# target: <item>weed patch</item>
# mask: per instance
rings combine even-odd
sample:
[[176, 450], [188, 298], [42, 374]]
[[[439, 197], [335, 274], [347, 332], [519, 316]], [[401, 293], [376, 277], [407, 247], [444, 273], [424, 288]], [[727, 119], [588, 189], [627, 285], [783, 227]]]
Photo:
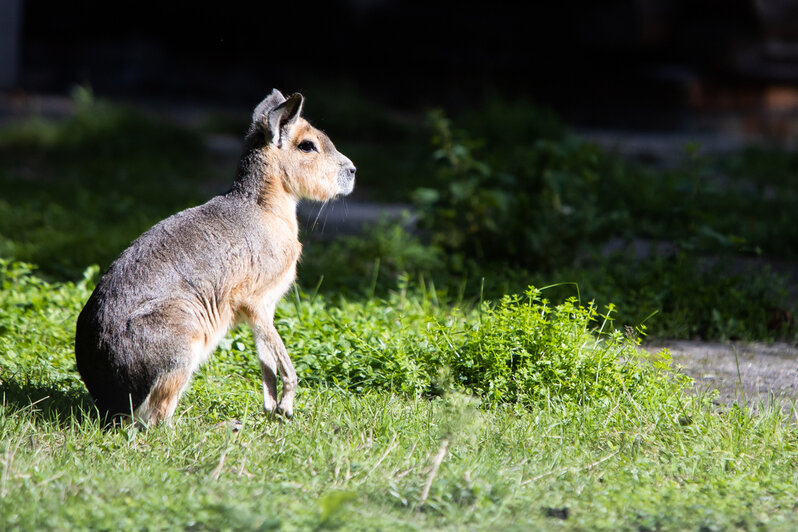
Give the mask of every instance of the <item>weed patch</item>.
[[[667, 352], [662, 353], [658, 363], [661, 374], [647, 361], [643, 360], [635, 344], [614, 329], [606, 335], [596, 334], [597, 323], [602, 323], [599, 332], [608, 325], [606, 317], [601, 317], [595, 307], [581, 307], [572, 298], [558, 305], [551, 305], [537, 289], [529, 288], [524, 296], [505, 296], [496, 307], [485, 307], [463, 345], [451, 351], [447, 360], [454, 369], [455, 375], [465, 386], [495, 401], [510, 401], [539, 406], [555, 402], [567, 402], [582, 405], [592, 401], [602, 402], [622, 391], [633, 397], [652, 392], [651, 387], [671, 386], [678, 391], [679, 383], [662, 383], [673, 376], [669, 371]], [[614, 310], [612, 306], [608, 310], [608, 315]]]

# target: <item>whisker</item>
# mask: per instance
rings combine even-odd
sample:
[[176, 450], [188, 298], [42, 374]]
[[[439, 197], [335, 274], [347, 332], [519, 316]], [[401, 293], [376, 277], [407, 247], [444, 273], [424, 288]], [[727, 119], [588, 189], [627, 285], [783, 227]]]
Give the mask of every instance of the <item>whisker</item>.
[[[311, 228], [311, 232], [315, 229], [318, 223], [319, 218], [321, 214], [328, 202], [327, 199], [320, 204], [317, 214], [314, 220]], [[324, 227], [323, 229], [322, 227], [322, 233], [323, 231]]]
[[330, 212], [330, 210], [328, 210], [328, 211], [325, 215], [322, 227], [322, 231], [323, 233], [326, 227], [326, 224], [329, 218]]

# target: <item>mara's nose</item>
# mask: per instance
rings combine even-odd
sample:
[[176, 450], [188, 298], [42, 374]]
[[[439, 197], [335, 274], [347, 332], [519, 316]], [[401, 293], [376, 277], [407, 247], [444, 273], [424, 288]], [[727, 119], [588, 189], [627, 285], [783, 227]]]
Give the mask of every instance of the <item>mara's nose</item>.
[[354, 177], [356, 172], [356, 167], [352, 165], [349, 165], [347, 169], [348, 174], [350, 177]]

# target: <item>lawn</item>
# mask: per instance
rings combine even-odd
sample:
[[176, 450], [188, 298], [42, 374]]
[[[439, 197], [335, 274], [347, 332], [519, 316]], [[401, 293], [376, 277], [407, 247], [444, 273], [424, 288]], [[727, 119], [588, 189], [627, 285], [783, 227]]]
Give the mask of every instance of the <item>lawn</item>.
[[[473, 200], [456, 192], [472, 181], [487, 192], [499, 181], [519, 178], [489, 159], [499, 152], [457, 137], [445, 147], [440, 114], [426, 134], [437, 135], [438, 164], [425, 167], [446, 186], [420, 192], [422, 206], [442, 231], [413, 236], [394, 226], [380, 225], [360, 237], [308, 245], [298, 284], [278, 307], [276, 323], [301, 377], [294, 420], [274, 420], [261, 412], [260, 372], [249, 330], [237, 327], [195, 377], [171, 424], [145, 430], [133, 425], [108, 430], [100, 426], [75, 368], [72, 347], [75, 320], [99, 273], [131, 239], [161, 217], [202, 200], [199, 184], [209, 179], [201, 141], [192, 133], [80, 94], [77, 115], [65, 122], [31, 121], [0, 132], [0, 353], [0, 521], [5, 529], [113, 529], [282, 530], [333, 529], [794, 530], [798, 525], [798, 412], [781, 404], [762, 405], [756, 413], [694, 393], [691, 381], [672, 366], [667, 350], [652, 356], [636, 348], [648, 336], [792, 338], [794, 325], [767, 323], [773, 296], [787, 292], [788, 279], [770, 271], [745, 277], [696, 260], [710, 252], [710, 244], [694, 235], [667, 234], [684, 248], [678, 256], [635, 263], [594, 253], [592, 221], [626, 232], [641, 227], [624, 221], [628, 209], [588, 178], [584, 194], [596, 200], [570, 206], [587, 218], [563, 220], [562, 200], [547, 213], [576, 248], [558, 247], [557, 261], [536, 266], [510, 256], [460, 246], [446, 207]], [[572, 139], [555, 138], [527, 157], [553, 157], [541, 174], [571, 180], [549, 149], [578, 150], [580, 175], [614, 175], [619, 188], [630, 170]], [[734, 198], [715, 198], [719, 214], [711, 216], [700, 193], [685, 212], [729, 236], [726, 208]], [[778, 252], [753, 226], [741, 245], [724, 241], [712, 253]], [[486, 201], [498, 199], [484, 220], [511, 216], [520, 207], [489, 194]], [[763, 163], [749, 154], [749, 160], [724, 161], [727, 173], [745, 173]], [[532, 135], [561, 135], [547, 114]], [[660, 236], [662, 221], [655, 213], [643, 224], [648, 236]], [[469, 237], [491, 239], [491, 224], [474, 225]], [[683, 174], [661, 180], [665, 187], [691, 179]], [[774, 172], [787, 191], [778, 200], [789, 201], [789, 179]], [[525, 234], [531, 249], [548, 234]], [[490, 107], [484, 116], [507, 113]]]

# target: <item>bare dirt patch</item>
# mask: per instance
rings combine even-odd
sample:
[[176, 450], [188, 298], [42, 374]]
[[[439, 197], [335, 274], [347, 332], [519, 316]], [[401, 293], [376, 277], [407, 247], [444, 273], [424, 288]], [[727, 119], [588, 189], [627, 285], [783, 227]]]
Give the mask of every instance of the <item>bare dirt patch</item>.
[[745, 402], [752, 405], [769, 402], [772, 397], [786, 405], [798, 402], [798, 348], [790, 344], [777, 342], [772, 344], [754, 343], [730, 343], [687, 341], [666, 341], [646, 346], [647, 351], [656, 352], [667, 346], [676, 364], [682, 367], [682, 371], [694, 379], [697, 391], [719, 391], [718, 401], [727, 404]]

